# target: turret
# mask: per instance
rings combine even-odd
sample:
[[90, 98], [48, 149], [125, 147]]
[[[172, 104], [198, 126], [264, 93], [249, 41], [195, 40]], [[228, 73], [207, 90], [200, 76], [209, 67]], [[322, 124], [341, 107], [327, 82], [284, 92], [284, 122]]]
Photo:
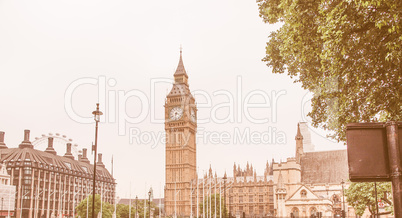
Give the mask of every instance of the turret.
[[297, 129], [297, 133], [295, 137], [296, 143], [296, 153], [295, 155], [297, 163], [300, 163], [302, 155], [304, 154], [303, 147], [303, 137], [300, 130], [300, 124], [298, 123]]
[[236, 165], [234, 162], [233, 173], [233, 174], [234, 179], [237, 175], [237, 172]]
[[209, 175], [207, 176], [212, 177], [213, 176], [212, 173], [212, 169], [210, 164]]
[[280, 170], [277, 183], [277, 187], [275, 191], [277, 202], [277, 206], [278, 216], [281, 217], [286, 217], [285, 200], [287, 193], [287, 191], [284, 185], [283, 178]]

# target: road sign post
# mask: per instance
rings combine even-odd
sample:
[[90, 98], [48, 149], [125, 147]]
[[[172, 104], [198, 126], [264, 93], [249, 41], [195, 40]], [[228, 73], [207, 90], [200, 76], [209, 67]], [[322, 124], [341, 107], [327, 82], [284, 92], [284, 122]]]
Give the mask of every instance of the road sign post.
[[392, 122], [380, 123], [352, 123], [347, 125], [347, 130], [346, 135], [347, 139], [348, 153], [349, 177], [352, 182], [367, 182], [390, 181], [392, 184], [393, 202], [395, 217], [402, 217], [402, 165], [401, 160], [402, 126], [402, 122], [390, 121]]
[[402, 217], [402, 175], [400, 146], [398, 134], [398, 124], [395, 122], [388, 122], [386, 125], [387, 138], [388, 150], [390, 169], [390, 179], [392, 183], [393, 199], [394, 211], [395, 217]]

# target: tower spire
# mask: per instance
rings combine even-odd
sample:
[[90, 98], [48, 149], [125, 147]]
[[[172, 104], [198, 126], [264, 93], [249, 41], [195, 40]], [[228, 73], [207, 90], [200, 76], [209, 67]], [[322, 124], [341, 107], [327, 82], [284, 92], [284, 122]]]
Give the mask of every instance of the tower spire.
[[176, 78], [183, 76], [187, 77], [188, 78], [186, 71], [184, 67], [182, 56], [182, 47], [180, 47], [180, 57], [178, 65], [176, 70], [174, 74], [175, 80], [177, 83]]
[[298, 123], [297, 128], [297, 133], [295, 139], [296, 140], [303, 140], [303, 137], [300, 130], [300, 123]]
[[303, 137], [300, 130], [300, 123], [298, 123], [297, 129], [297, 133], [295, 137], [296, 143], [296, 159], [297, 163], [300, 163], [301, 159], [301, 155], [302, 157], [304, 153], [303, 144]]

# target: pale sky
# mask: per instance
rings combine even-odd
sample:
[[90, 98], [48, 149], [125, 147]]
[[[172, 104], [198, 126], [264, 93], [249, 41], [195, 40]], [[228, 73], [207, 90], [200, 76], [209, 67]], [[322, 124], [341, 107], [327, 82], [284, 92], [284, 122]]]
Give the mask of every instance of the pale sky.
[[[31, 129], [31, 141], [43, 134], [59, 133], [73, 139], [80, 149], [89, 148], [94, 139], [94, 123], [91, 118], [96, 103], [100, 101], [104, 115], [100, 124], [98, 150], [102, 153], [105, 165], [110, 171], [112, 154], [114, 158], [114, 172], [119, 197], [128, 197], [131, 182], [132, 196], [143, 197], [151, 185], [159, 198], [165, 181], [165, 148], [161, 137], [164, 132], [164, 101], [179, 60], [179, 47], [183, 47], [183, 61], [189, 77], [190, 88], [198, 103], [198, 125], [197, 162], [200, 174], [209, 169], [210, 164], [220, 177], [226, 171], [231, 177], [234, 161], [244, 167], [248, 160], [261, 176], [267, 160], [284, 160], [294, 154], [296, 128], [299, 121], [307, 121], [309, 93], [287, 76], [273, 74], [261, 59], [265, 56], [265, 45], [269, 33], [279, 27], [262, 23], [256, 1], [224, 0], [186, 1], [182, 0], [162, 1], [12, 1], [0, 0], [0, 131], [6, 131], [5, 142], [8, 147], [16, 147], [23, 139], [23, 129]], [[340, 149], [344, 146], [326, 139], [323, 130], [310, 129], [316, 150]], [[238, 134], [258, 137], [264, 135], [264, 143], [253, 140], [239, 142]], [[257, 103], [261, 107], [244, 110], [245, 102]], [[64, 155], [65, 147], [60, 141], [57, 145], [58, 154]], [[216, 138], [228, 136], [229, 140], [216, 140]], [[41, 144], [39, 149], [44, 149], [47, 145]], [[89, 117], [90, 123], [86, 119], [77, 117]]]

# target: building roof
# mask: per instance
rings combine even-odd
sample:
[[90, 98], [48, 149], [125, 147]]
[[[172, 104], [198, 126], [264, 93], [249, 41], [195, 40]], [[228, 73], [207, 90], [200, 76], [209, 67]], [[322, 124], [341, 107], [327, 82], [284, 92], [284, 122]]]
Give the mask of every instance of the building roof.
[[301, 161], [301, 182], [306, 184], [323, 183], [329, 184], [330, 183], [340, 183], [347, 180], [349, 175], [347, 159], [347, 150], [335, 150], [331, 151], [307, 152], [302, 156]]
[[179, 83], [175, 83], [172, 88], [169, 94], [168, 93], [168, 97], [177, 96], [191, 96], [192, 99], [192, 96], [188, 86], [184, 84]]
[[180, 50], [180, 57], [179, 61], [178, 66], [175, 73], [174, 72], [174, 76], [183, 75], [187, 76], [186, 70], [185, 70], [182, 58], [182, 50]]
[[[74, 175], [82, 177], [88, 177], [92, 178], [93, 172], [93, 165], [91, 164], [76, 160], [74, 160], [68, 157], [61, 156], [31, 148], [24, 147], [26, 148], [16, 148], [0, 149], [0, 159], [2, 163], [5, 163], [9, 166], [20, 166], [27, 165], [21, 162], [31, 162], [31, 166], [35, 168], [43, 168], [47, 170], [51, 170], [60, 171], [65, 173]], [[107, 169], [98, 165], [97, 170], [97, 179], [102, 180], [107, 180], [114, 183], [115, 181], [111, 174], [109, 173]]]

